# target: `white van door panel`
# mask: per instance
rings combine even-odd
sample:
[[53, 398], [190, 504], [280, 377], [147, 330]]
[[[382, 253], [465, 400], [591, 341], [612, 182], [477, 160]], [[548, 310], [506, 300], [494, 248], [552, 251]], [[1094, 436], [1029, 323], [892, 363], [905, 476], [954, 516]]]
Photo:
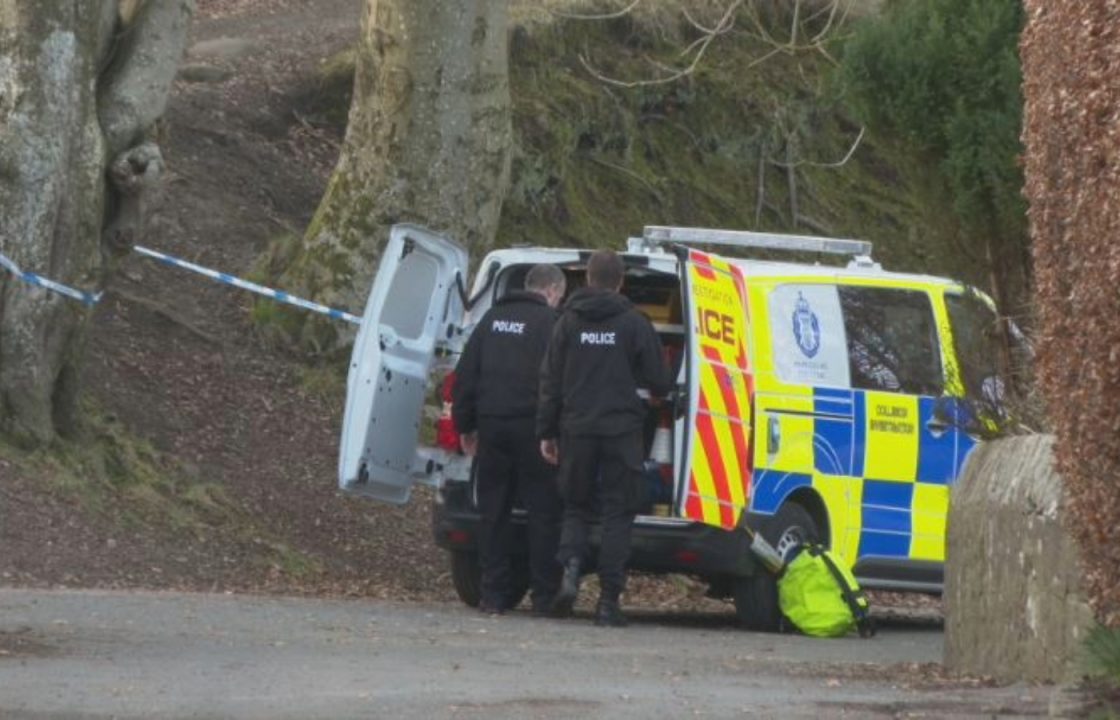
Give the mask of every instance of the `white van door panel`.
[[430, 452], [419, 447], [421, 421], [430, 372], [438, 350], [457, 336], [464, 309], [460, 293], [468, 260], [467, 252], [454, 241], [415, 225], [395, 225], [392, 229], [371, 289], [353, 352], [348, 375], [346, 404], [339, 459], [339, 483], [342, 491], [400, 504], [408, 501], [414, 481], [432, 474], [435, 464]]

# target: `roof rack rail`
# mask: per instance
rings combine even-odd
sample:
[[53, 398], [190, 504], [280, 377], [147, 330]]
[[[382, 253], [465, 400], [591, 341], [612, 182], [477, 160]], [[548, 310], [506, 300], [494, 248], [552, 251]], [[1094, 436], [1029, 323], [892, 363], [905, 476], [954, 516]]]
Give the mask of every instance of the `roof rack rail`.
[[816, 252], [852, 256], [864, 262], [871, 262], [872, 243], [868, 241], [811, 236], [731, 230], [684, 227], [645, 226], [642, 238], [630, 238], [630, 250], [649, 252], [663, 244], [705, 244], [755, 248], [784, 251]]

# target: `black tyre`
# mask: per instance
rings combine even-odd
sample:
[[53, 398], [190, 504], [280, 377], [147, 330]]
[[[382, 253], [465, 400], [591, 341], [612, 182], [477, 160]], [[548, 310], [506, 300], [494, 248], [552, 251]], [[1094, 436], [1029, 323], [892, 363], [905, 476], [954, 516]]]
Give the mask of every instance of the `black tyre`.
[[477, 553], [465, 551], [451, 551], [450, 555], [451, 573], [453, 584], [459, 598], [468, 606], [475, 607], [479, 605], [481, 593], [481, 571]]
[[[766, 632], [779, 632], [782, 627], [782, 618], [778, 598], [776, 577], [758, 565], [758, 572], [752, 576], [737, 579], [733, 589], [733, 598], [740, 625], [747, 630]], [[820, 537], [816, 522], [802, 506], [795, 503], [784, 504], [762, 531], [763, 537], [783, 555], [804, 542], [820, 542]]]
[[781, 615], [778, 603], [777, 588], [774, 576], [760, 565], [754, 575], [736, 579], [733, 589], [733, 599], [739, 624], [744, 629], [757, 632], [778, 632], [781, 628]]
[[[478, 553], [466, 551], [451, 551], [450, 556], [452, 581], [457, 594], [461, 601], [471, 607], [478, 607], [481, 597], [481, 570]], [[510, 609], [517, 607], [528, 592], [530, 584], [530, 577], [527, 558], [523, 556], [515, 556], [512, 560], [510, 587], [505, 606]]]

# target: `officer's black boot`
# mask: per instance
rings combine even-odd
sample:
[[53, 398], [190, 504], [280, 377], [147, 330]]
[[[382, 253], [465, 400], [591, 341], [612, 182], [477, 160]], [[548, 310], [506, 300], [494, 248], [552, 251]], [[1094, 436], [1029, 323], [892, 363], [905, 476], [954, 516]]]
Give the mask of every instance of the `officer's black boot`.
[[558, 618], [569, 617], [579, 592], [581, 576], [581, 563], [579, 558], [570, 558], [565, 565], [559, 589], [551, 604], [551, 615]]
[[596, 626], [615, 627], [624, 627], [628, 625], [627, 620], [621, 609], [618, 599], [605, 596], [601, 596], [598, 603], [596, 611], [595, 622]]

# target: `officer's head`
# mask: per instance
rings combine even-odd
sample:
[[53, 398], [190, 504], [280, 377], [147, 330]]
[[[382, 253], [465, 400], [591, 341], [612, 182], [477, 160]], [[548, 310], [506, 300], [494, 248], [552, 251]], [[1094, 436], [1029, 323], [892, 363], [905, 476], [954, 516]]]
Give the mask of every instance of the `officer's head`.
[[588, 285], [595, 288], [613, 291], [617, 291], [621, 288], [625, 271], [624, 263], [618, 254], [609, 250], [598, 250], [591, 255], [587, 267], [587, 281]]
[[530, 269], [526, 276], [525, 285], [526, 289], [544, 296], [549, 305], [554, 308], [558, 306], [566, 291], [566, 279], [562, 271], [554, 265], [548, 264], [539, 264]]

